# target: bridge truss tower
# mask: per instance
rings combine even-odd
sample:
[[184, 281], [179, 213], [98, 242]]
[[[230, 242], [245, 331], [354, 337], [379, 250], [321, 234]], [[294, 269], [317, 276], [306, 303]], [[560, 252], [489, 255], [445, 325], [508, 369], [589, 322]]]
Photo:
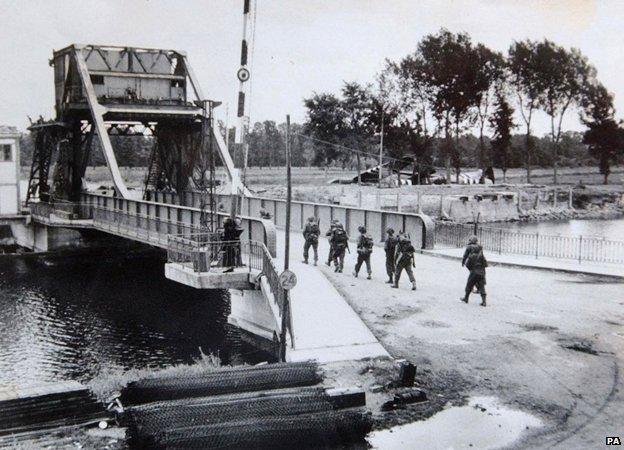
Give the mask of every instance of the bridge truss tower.
[[212, 118], [212, 109], [217, 103], [206, 99], [184, 52], [172, 50], [74, 44], [54, 52], [50, 64], [54, 69], [56, 118], [50, 121], [39, 120], [30, 127], [34, 137], [35, 147], [28, 191], [28, 200], [37, 197], [75, 201], [79, 199], [85, 173], [93, 148], [97, 146], [103, 155], [117, 196], [127, 198], [131, 195], [121, 174], [113, 142], [117, 144], [124, 139], [150, 135], [152, 145], [148, 171], [144, 183], [145, 190], [165, 190], [181, 193], [188, 189], [206, 188], [206, 180], [214, 185], [214, 163], [217, 153], [228, 178], [230, 193], [239, 194], [245, 191], [223, 139]]

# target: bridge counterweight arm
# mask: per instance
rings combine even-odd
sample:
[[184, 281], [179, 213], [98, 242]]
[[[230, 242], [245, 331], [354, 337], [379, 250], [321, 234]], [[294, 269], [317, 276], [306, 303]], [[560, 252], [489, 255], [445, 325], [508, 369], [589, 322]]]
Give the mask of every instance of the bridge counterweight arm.
[[86, 63], [80, 48], [74, 49], [74, 55], [82, 83], [85, 90], [87, 100], [90, 108], [93, 121], [97, 130], [97, 134], [102, 148], [113, 183], [120, 197], [125, 199], [129, 198], [129, 192], [121, 175], [107, 131], [105, 127], [103, 116], [106, 110], [98, 101], [94, 90]]

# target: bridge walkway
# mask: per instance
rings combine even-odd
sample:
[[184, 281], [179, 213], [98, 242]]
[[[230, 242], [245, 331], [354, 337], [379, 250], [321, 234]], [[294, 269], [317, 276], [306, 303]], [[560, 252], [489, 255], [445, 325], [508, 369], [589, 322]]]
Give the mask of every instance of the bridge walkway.
[[[294, 331], [294, 348], [288, 353], [291, 361], [300, 361], [313, 358], [324, 362], [390, 356], [370, 330], [319, 268], [302, 262], [302, 250], [304, 241], [300, 232], [291, 232], [291, 239], [289, 267], [297, 274], [298, 283], [290, 292], [292, 330]], [[285, 233], [277, 233], [278, 257], [274, 260], [279, 268], [283, 267]], [[323, 264], [323, 259], [318, 263]]]

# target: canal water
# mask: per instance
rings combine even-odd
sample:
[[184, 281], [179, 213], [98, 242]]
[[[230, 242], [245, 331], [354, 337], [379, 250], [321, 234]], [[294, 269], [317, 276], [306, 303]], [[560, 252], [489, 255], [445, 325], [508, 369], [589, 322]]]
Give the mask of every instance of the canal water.
[[[575, 220], [555, 221], [533, 222], [522, 222], [508, 223], [504, 224], [505, 229], [529, 233], [535, 233], [555, 235], [570, 236], [599, 237], [611, 240], [624, 240], [624, 218], [622, 219], [598, 220]], [[501, 225], [494, 225], [493, 226], [498, 227]]]
[[225, 363], [259, 362], [269, 360], [273, 357], [242, 342], [239, 330], [227, 324], [229, 300], [227, 291], [202, 291], [180, 285], [164, 278], [163, 262], [158, 258], [143, 258], [123, 260], [85, 258], [56, 261], [36, 261], [32, 259], [2, 257], [0, 261], [0, 384], [26, 385], [37, 382], [68, 380], [87, 381], [102, 371], [163, 367], [180, 363], [192, 363], [202, 352], [218, 354]]

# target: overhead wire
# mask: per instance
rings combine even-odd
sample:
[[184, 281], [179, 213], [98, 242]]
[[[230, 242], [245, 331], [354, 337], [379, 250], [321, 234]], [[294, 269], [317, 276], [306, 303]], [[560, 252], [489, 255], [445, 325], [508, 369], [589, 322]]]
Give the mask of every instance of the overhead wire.
[[[337, 144], [327, 141], [309, 136], [304, 134], [296, 133], [292, 133], [293, 135], [328, 145], [332, 146], [336, 148], [348, 151], [352, 153], [359, 154], [371, 158], [377, 159], [380, 157], [376, 154], [374, 154]], [[403, 162], [406, 160], [404, 159], [396, 158], [385, 155], [381, 159]]]

